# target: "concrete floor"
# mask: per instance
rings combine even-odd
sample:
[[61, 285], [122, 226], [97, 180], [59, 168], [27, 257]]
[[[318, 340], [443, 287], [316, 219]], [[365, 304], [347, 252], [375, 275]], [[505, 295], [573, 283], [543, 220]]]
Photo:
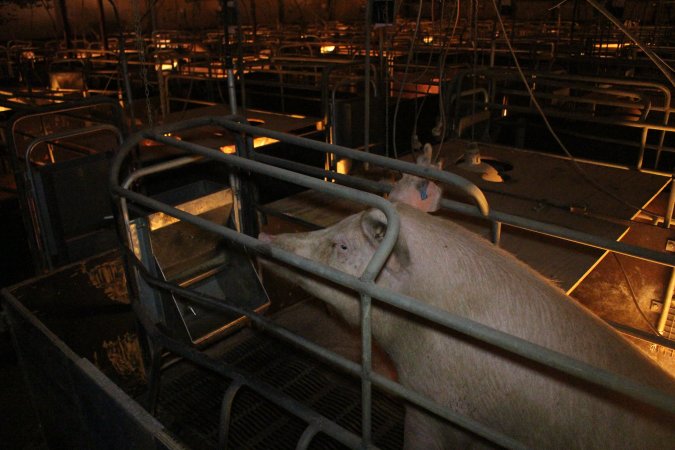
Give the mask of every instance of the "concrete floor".
[[[574, 291], [571, 295], [605, 320], [622, 324], [653, 335], [662, 309], [666, 289], [672, 270], [664, 266], [621, 255], [612, 253], [606, 255], [595, 268]], [[642, 214], [621, 241], [626, 243], [658, 251], [665, 251], [666, 241], [675, 238], [675, 229], [667, 229], [650, 224]], [[675, 377], [675, 352], [671, 349], [639, 339], [629, 339]], [[669, 193], [667, 190], [655, 198], [645, 209], [663, 215], [665, 211]], [[671, 328], [662, 336], [671, 339], [675, 345], [675, 333], [672, 329], [672, 319]]]

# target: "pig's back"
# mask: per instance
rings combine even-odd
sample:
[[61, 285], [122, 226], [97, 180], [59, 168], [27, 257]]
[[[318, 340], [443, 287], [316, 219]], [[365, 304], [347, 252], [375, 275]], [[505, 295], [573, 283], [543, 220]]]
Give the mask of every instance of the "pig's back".
[[455, 314], [459, 315], [595, 365], [617, 372], [648, 383], [675, 390], [675, 383], [671, 377], [603, 321], [566, 294], [558, 287], [509, 253], [495, 246], [487, 240], [450, 221], [425, 214], [401, 204], [398, 208], [402, 222], [402, 231], [410, 250], [412, 272], [407, 294]]

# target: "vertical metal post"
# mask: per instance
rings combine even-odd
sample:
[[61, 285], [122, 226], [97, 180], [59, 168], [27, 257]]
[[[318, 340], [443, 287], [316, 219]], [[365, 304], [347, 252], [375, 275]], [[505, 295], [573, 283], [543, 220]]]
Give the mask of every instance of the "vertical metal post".
[[644, 160], [644, 156], [647, 142], [647, 137], [649, 129], [646, 125], [642, 132], [640, 146], [638, 159], [636, 168], [641, 171], [643, 164]]
[[99, 27], [101, 38], [101, 45], [104, 50], [108, 50], [108, 45], [107, 30], [105, 20], [105, 14], [103, 4], [103, 0], [98, 0], [99, 22]]
[[153, 34], [157, 29], [157, 22], [155, 6], [155, 0], [147, 0], [147, 7], [150, 14], [151, 28], [150, 33], [151, 37]]
[[[365, 87], [364, 110], [364, 151], [369, 152], [370, 146], [370, 87], [371, 77], [370, 68], [371, 58], [370, 54], [371, 50], [371, 24], [373, 5], [373, 0], [367, 0], [366, 4], [365, 21], [365, 40], [364, 81]], [[368, 168], [367, 162], [364, 167]]]
[[256, 0], [250, 0], [250, 12], [251, 16], [252, 26], [253, 41], [257, 43], [257, 15]]
[[659, 335], [663, 335], [671, 307], [673, 294], [675, 290], [675, 268], [671, 268], [671, 274], [670, 279], [665, 293], [661, 315], [658, 322], [657, 327], [657, 331]]
[[664, 227], [669, 229], [672, 221], [673, 213], [675, 209], [675, 173], [671, 176], [670, 191], [667, 205], [667, 209], [664, 220]]
[[372, 421], [371, 407], [372, 391], [371, 373], [372, 365], [372, 341], [371, 337], [372, 329], [372, 300], [370, 296], [361, 294], [361, 338], [362, 352], [361, 365], [362, 369], [361, 374], [362, 396], [362, 444], [364, 449], [369, 447], [371, 439]]
[[71, 39], [72, 32], [70, 26], [67, 9], [66, 0], [58, 0], [57, 3], [60, 16], [62, 23], [63, 30], [66, 48], [70, 50], [72, 46]]
[[285, 21], [285, 9], [284, 0], [277, 0], [277, 28], [279, 29], [284, 25]]
[[501, 235], [502, 223], [498, 221], [493, 221], [492, 223], [491, 234], [491, 238], [494, 245], [499, 246], [500, 246]]
[[229, 40], [231, 25], [230, 27], [231, 14], [234, 3], [234, 0], [222, 0], [223, 30], [222, 48], [223, 54], [221, 60], [224, 64], [226, 70], [227, 78], [228, 97], [230, 110], [230, 114], [237, 115], [237, 106], [233, 66], [233, 60], [231, 52], [230, 39]]
[[[657, 326], [657, 332], [661, 335], [663, 335], [671, 307], [673, 294], [675, 290], [675, 268], [671, 269], [671, 274], [669, 282], [665, 292], [662, 310]], [[672, 221], [673, 212], [675, 207], [675, 172], [671, 177], [670, 190], [666, 213], [664, 219], [664, 227], [669, 229]]]

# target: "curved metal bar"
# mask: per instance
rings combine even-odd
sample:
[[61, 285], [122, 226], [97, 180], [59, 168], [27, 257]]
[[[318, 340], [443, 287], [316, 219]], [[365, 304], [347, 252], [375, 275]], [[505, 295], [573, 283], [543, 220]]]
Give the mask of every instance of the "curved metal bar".
[[[372, 280], [380, 273], [396, 242], [400, 225], [400, 220], [396, 211], [391, 203], [376, 195], [364, 193], [354, 189], [316, 179], [240, 157], [235, 155], [228, 154], [197, 144], [177, 140], [173, 138], [154, 133], [144, 132], [145, 136], [160, 142], [180, 148], [217, 161], [296, 184], [312, 189], [317, 189], [338, 197], [361, 202], [381, 210], [387, 218], [387, 230], [383, 239], [364, 271], [362, 277]], [[123, 197], [125, 193], [131, 192], [113, 185], [113, 190]], [[125, 153], [120, 152], [116, 161], [124, 157]], [[115, 165], [115, 170], [119, 170], [122, 161]], [[161, 202], [155, 202], [158, 209], [162, 207]], [[128, 186], [128, 179], [123, 184]]]
[[236, 396], [243, 384], [240, 380], [234, 380], [228, 387], [223, 398], [221, 405], [220, 423], [218, 437], [218, 448], [223, 450], [227, 448], [227, 445], [229, 433], [229, 426], [231, 419], [233, 402]]
[[39, 205], [36, 199], [37, 195], [37, 189], [35, 183], [31, 161], [32, 154], [39, 144], [53, 140], [64, 139], [105, 131], [109, 131], [116, 135], [118, 143], [122, 143], [123, 137], [122, 131], [118, 127], [108, 124], [100, 124], [91, 127], [72, 130], [41, 136], [32, 140], [27, 147], [24, 155], [24, 159], [26, 179], [30, 192], [28, 200], [29, 204], [30, 214], [34, 222], [36, 242], [38, 249], [45, 252], [41, 257], [46, 265], [48, 270], [52, 270], [52, 259], [49, 255], [50, 251], [47, 236], [44, 225], [45, 217], [43, 218], [44, 208]]
[[[596, 248], [602, 249], [664, 265], [675, 266], [675, 256], [670, 254], [632, 245], [568, 228], [491, 209], [486, 219], [492, 221], [493, 233], [499, 231], [495, 223], [502, 223], [530, 231]], [[330, 172], [317, 168], [259, 153], [254, 153], [254, 159], [318, 177], [330, 177], [339, 183], [374, 193], [387, 193], [391, 191], [392, 185], [388, 183], [358, 178], [346, 175]], [[441, 205], [444, 209], [453, 211], [473, 217], [484, 218], [474, 207], [460, 202], [448, 199], [441, 199]]]
[[[130, 254], [130, 259], [134, 265], [138, 267], [144, 280], [155, 287], [175, 293], [201, 306], [245, 316], [258, 327], [262, 330], [290, 343], [316, 357], [357, 377], [361, 375], [361, 366], [308, 340], [296, 335], [266, 318], [258, 314], [239, 307], [223, 303], [220, 299], [196, 292], [190, 290], [154, 277], [148, 273], [135, 255]], [[453, 423], [504, 448], [526, 448], [521, 443], [470, 418], [455, 412], [447, 407], [440, 406], [430, 399], [379, 374], [373, 372], [372, 380], [377, 386], [410, 402], [420, 406]], [[132, 251], [125, 249], [129, 253]]]
[[336, 145], [332, 145], [276, 131], [263, 129], [249, 125], [221, 119], [216, 117], [214, 123], [235, 131], [243, 132], [255, 136], [267, 136], [285, 142], [309, 148], [326, 153], [334, 153], [341, 156], [374, 164], [431, 179], [456, 187], [472, 198], [484, 217], [490, 212], [487, 200], [481, 190], [474, 184], [462, 177], [451, 173], [389, 158]]
[[[181, 141], [164, 135], [168, 133], [174, 133], [181, 130], [206, 125], [216, 125], [231, 131], [244, 133], [254, 136], [268, 137], [283, 142], [326, 153], [333, 153], [343, 157], [361, 161], [435, 180], [459, 189], [467, 195], [471, 197], [483, 216], [487, 216], [489, 212], [489, 206], [484, 194], [477, 186], [461, 176], [428, 167], [424, 167], [408, 162], [400, 161], [366, 152], [354, 150], [349, 148], [309, 139], [280, 132], [233, 121], [232, 119], [214, 116], [207, 116], [157, 127], [150, 130], [142, 132], [143, 137], [188, 150], [197, 144]], [[196, 146], [205, 149], [203, 146]]]
[[296, 446], [296, 450], [303, 450], [307, 449], [313, 439], [319, 430], [311, 423], [305, 430], [298, 441]]
[[[675, 399], [659, 390], [633, 381], [627, 378], [576, 360], [568, 356], [484, 325], [449, 313], [443, 310], [421, 303], [413, 298], [380, 287], [371, 283], [366, 283], [353, 276], [286, 251], [266, 243], [167, 206], [136, 193], [122, 190], [116, 186], [117, 195], [125, 195], [135, 202], [154, 208], [237, 242], [263, 255], [283, 262], [315, 275], [349, 288], [369, 295], [395, 307], [436, 323], [443, 327], [477, 339], [499, 348], [553, 368], [563, 373], [624, 394], [632, 398], [649, 403], [666, 411], [675, 412]], [[166, 288], [191, 298], [205, 298], [189, 291], [178, 288], [166, 283]], [[443, 418], [448, 414], [454, 417], [452, 412], [431, 402], [432, 412], [440, 411]], [[427, 407], [427, 405], [417, 401], [421, 396], [415, 394], [409, 398], [420, 406]], [[215, 299], [214, 306], [226, 307]], [[474, 423], [465, 427], [472, 431]], [[379, 378], [374, 375], [374, 380]]]
[[234, 368], [220, 361], [215, 360], [203, 353], [197, 350], [179, 342], [160, 332], [143, 309], [134, 304], [134, 308], [141, 324], [152, 338], [159, 342], [162, 347], [175, 354], [189, 360], [222, 376], [229, 378], [235, 383], [245, 385], [255, 392], [281, 408], [294, 414], [301, 419], [312, 424], [322, 432], [324, 432], [350, 448], [360, 448], [362, 439], [332, 421], [327, 420], [318, 413], [267, 384], [257, 381], [244, 372]]

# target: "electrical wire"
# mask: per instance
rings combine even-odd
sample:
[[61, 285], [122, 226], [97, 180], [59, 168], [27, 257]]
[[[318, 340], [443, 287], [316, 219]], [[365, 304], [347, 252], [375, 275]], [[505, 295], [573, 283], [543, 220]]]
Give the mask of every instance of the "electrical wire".
[[[435, 156], [432, 156], [431, 163], [435, 164], [440, 156], [444, 142], [447, 128], [447, 118], [445, 112], [444, 97], [442, 87], [442, 81], [444, 77], [445, 64], [447, 60], [447, 57], [452, 40], [450, 39], [443, 55], [440, 67], [439, 76], [439, 109], [441, 117], [441, 137], [439, 146]], [[451, 35], [453, 36], [456, 32], [459, 23], [461, 7], [460, 0], [457, 0], [455, 21]]]
[[398, 155], [396, 139], [397, 121], [398, 113], [407, 77], [407, 75], [414, 51], [421, 18], [423, 0], [419, 0], [418, 10], [413, 37], [411, 43], [404, 70], [403, 80], [400, 84], [399, 90], [394, 111], [393, 121], [392, 138], [393, 151], [395, 159], [398, 159]]
[[646, 47], [624, 27], [620, 21], [595, 0], [585, 0], [589, 4], [604, 16], [611, 22], [642, 50], [664, 75], [674, 88], [675, 86], [675, 78], [673, 75], [673, 70], [657, 55], [650, 49]]
[[491, 0], [506, 43], [512, 56], [517, 71], [528, 93], [533, 104], [541, 117], [544, 124], [554, 139], [563, 151], [574, 168], [584, 180], [596, 189], [612, 198], [620, 203], [633, 209], [644, 213], [654, 218], [660, 217], [660, 215], [631, 204], [614, 193], [610, 191], [590, 177], [575, 159], [554, 130], [542, 108], [535, 96], [520, 65], [510, 40], [507, 35], [503, 21], [497, 5], [496, 0]]
[[[441, 44], [442, 51], [439, 60], [439, 80], [438, 84], [439, 96], [439, 106], [444, 118], [443, 102], [442, 98], [443, 92], [443, 79], [448, 53], [456, 32], [459, 18], [459, 0], [456, 3], [457, 7], [455, 9], [455, 20], [451, 33], [444, 33], [444, 39]], [[417, 131], [419, 119], [430, 90], [432, 85], [429, 82], [425, 94], [422, 98], [422, 102], [417, 111], [414, 123], [413, 134], [417, 136]], [[445, 0], [442, 0], [441, 5], [441, 21], [440, 30], [443, 30], [442, 25], [445, 15], [445, 8], [446, 4]], [[413, 148], [413, 158], [416, 159], [417, 156]], [[438, 158], [438, 153], [434, 159], [432, 156], [432, 163]]]
[[616, 253], [612, 252], [626, 282], [629, 289], [631, 295], [631, 299], [633, 302], [635, 307], [643, 319], [650, 329], [656, 336], [661, 336], [642, 310], [639, 305], [637, 296], [635, 292], [625, 269], [621, 262], [619, 257]]

